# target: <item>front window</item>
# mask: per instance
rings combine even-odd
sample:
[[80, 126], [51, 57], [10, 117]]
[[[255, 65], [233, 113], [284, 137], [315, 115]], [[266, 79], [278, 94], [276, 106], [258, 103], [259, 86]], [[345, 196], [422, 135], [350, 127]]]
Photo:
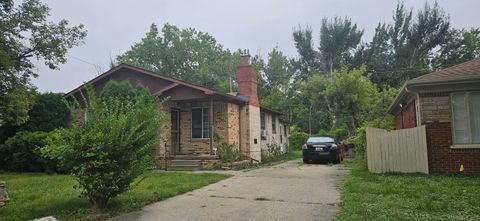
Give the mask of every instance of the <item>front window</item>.
[[276, 134], [276, 118], [273, 114], [272, 116], [272, 133], [275, 134]]
[[209, 109], [207, 108], [192, 108], [192, 138], [209, 138]]
[[453, 130], [453, 144], [467, 144], [480, 143], [480, 92], [461, 92], [457, 93], [451, 93], [452, 108]]
[[265, 113], [261, 113], [260, 115], [261, 125], [261, 130], [265, 130]]

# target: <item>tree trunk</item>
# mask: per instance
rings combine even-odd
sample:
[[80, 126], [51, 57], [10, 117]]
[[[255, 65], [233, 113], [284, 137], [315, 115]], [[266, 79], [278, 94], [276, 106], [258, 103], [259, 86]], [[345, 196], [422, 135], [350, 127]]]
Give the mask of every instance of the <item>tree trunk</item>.
[[349, 136], [351, 136], [355, 135], [356, 131], [356, 129], [355, 120], [353, 116], [349, 116], [347, 123], [348, 132]]
[[91, 201], [94, 208], [94, 209], [99, 210], [106, 208], [106, 206], [108, 202], [109, 199], [100, 198], [96, 198]]

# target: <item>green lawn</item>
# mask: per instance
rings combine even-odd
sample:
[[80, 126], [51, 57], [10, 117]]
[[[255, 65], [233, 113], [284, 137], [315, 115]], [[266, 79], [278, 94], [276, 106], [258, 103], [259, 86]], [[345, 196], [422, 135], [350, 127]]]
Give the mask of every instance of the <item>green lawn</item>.
[[0, 208], [0, 220], [4, 221], [15, 220], [27, 220], [51, 215], [61, 220], [104, 220], [110, 217], [123, 213], [137, 210], [150, 203], [180, 194], [221, 180], [229, 177], [229, 175], [206, 173], [197, 174], [187, 173], [158, 173], [150, 172], [146, 174], [147, 178], [143, 180], [131, 190], [114, 198], [109, 204], [107, 209], [101, 212], [91, 210], [88, 202], [84, 199], [79, 197], [80, 190], [72, 188], [77, 182], [71, 177], [66, 175], [24, 174], [0, 174], [0, 180], [7, 181], [7, 190], [11, 200], [4, 208]]
[[337, 220], [480, 220], [480, 176], [450, 175], [396, 174], [387, 174], [381, 175], [369, 173], [366, 168], [366, 164], [365, 159], [359, 157], [353, 162], [350, 174], [347, 177], [342, 187], [342, 208], [335, 218]]

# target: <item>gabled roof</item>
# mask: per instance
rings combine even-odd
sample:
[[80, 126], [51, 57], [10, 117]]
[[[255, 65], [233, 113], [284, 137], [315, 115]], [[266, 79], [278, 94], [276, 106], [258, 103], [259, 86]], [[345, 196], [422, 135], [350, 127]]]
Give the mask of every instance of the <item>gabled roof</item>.
[[471, 60], [439, 71], [423, 75], [408, 81], [410, 83], [424, 82], [445, 81], [449, 80], [450, 81], [458, 79], [480, 78], [480, 57], [475, 59]]
[[[215, 95], [243, 103], [248, 102], [245, 98], [234, 96], [228, 94], [222, 93], [212, 89], [205, 87], [197, 85], [184, 81], [180, 80], [157, 73], [133, 66], [128, 64], [123, 63], [114, 67], [102, 74], [83, 84], [69, 92], [64, 95], [65, 98], [75, 93], [85, 87], [85, 85], [92, 84], [110, 75], [123, 68], [124, 68], [136, 71], [136, 72], [150, 76], [164, 80], [172, 82], [172, 85], [168, 87], [172, 88], [178, 85], [180, 85], [198, 90], [203, 92], [208, 95]], [[155, 93], [153, 94], [157, 95], [160, 93]]]
[[400, 104], [407, 102], [419, 93], [425, 93], [446, 92], [468, 90], [478, 90], [480, 87], [480, 57], [439, 71], [420, 76], [411, 80], [406, 81], [395, 98], [393, 102], [388, 109], [388, 113], [393, 114], [397, 113], [401, 109]]

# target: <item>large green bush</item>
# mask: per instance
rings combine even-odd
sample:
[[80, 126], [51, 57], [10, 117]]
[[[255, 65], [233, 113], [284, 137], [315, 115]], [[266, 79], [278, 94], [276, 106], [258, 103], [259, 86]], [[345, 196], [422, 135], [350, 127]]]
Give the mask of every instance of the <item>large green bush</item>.
[[306, 133], [297, 131], [292, 131], [292, 133], [290, 135], [290, 145], [293, 150], [296, 150], [301, 149], [301, 146], [306, 143], [306, 142], [310, 135]]
[[47, 171], [49, 172], [55, 170], [55, 164], [41, 156], [40, 149], [46, 144], [46, 140], [48, 133], [39, 131], [35, 132], [22, 131], [9, 138], [4, 144], [0, 145], [0, 169], [5, 170], [19, 172], [40, 172]]
[[35, 98], [35, 103], [32, 108], [29, 112], [29, 118], [27, 122], [21, 127], [22, 130], [35, 131], [51, 131], [58, 128], [66, 127], [69, 115], [69, 110], [62, 95], [57, 93], [45, 93], [41, 94], [37, 94]]
[[158, 142], [159, 127], [166, 121], [165, 114], [160, 111], [161, 102], [156, 99], [145, 94], [141, 94], [131, 100], [118, 99], [114, 96], [107, 99], [98, 99], [90, 87], [86, 97], [88, 97], [87, 106], [83, 111], [87, 113], [86, 121], [76, 123], [68, 130], [58, 131], [59, 136], [53, 136], [50, 144], [46, 147], [44, 153], [54, 159], [62, 161], [61, 165], [67, 168], [76, 178], [82, 190], [81, 194], [89, 200], [95, 208], [104, 208], [110, 199], [129, 189], [132, 182], [146, 170], [154, 166], [153, 154]]

